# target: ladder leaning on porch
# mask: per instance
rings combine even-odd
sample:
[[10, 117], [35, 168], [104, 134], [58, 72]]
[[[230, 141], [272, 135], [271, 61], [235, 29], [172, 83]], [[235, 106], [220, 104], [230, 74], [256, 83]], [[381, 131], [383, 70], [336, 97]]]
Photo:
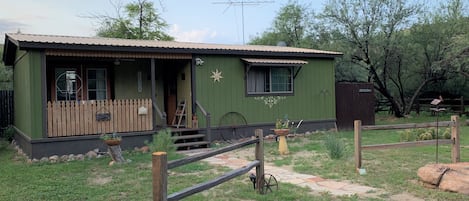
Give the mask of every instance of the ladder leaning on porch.
[[[186, 101], [184, 100], [182, 101], [180, 101], [177, 107], [172, 123], [172, 125], [178, 128], [182, 126], [184, 127], [185, 125], [185, 121], [186, 113], [185, 109], [186, 105]], [[177, 121], [177, 125], [176, 123]]]

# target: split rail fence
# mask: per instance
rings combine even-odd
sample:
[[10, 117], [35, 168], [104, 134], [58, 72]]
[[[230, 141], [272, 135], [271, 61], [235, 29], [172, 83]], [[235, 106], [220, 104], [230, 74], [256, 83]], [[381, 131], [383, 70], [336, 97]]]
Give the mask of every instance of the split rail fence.
[[[153, 196], [153, 201], [170, 201], [179, 200], [196, 193], [209, 189], [249, 172], [252, 168], [256, 167], [256, 184], [258, 192], [261, 193], [264, 186], [264, 150], [263, 133], [261, 129], [256, 129], [255, 134], [256, 138], [250, 140], [235, 144], [209, 152], [191, 156], [185, 158], [167, 162], [167, 152], [155, 152], [152, 154]], [[229, 172], [215, 179], [189, 187], [178, 192], [176, 192], [168, 196], [167, 193], [168, 169], [174, 168], [194, 162], [220, 154], [238, 149], [252, 144], [256, 144], [255, 151], [255, 160], [240, 168]]]
[[75, 136], [80, 135], [85, 135], [118, 132], [147, 131], [153, 129], [152, 120], [152, 103], [151, 99], [138, 99], [134, 100], [109, 100], [87, 101], [56, 101], [47, 103], [47, 132], [49, 137]]
[[[422, 146], [434, 145], [443, 144], [451, 144], [452, 146], [451, 152], [452, 162], [455, 163], [460, 161], [460, 121], [458, 115], [451, 116], [451, 121], [436, 122], [430, 123], [418, 123], [408, 124], [388, 125], [366, 126], [362, 126], [360, 120], [355, 120], [354, 123], [355, 164], [355, 167], [358, 172], [362, 166], [362, 150], [370, 150], [387, 149], [400, 148]], [[364, 145], [361, 144], [362, 132], [364, 130], [380, 130], [403, 129], [424, 128], [428, 128], [430, 127], [451, 127], [451, 139], [445, 139], [427, 140], [411, 142], [394, 143], [388, 144]]]

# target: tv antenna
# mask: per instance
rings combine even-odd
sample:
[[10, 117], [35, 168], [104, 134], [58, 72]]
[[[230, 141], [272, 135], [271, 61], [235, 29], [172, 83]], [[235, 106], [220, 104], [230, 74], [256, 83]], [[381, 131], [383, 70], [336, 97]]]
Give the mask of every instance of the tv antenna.
[[242, 32], [243, 44], [245, 44], [245, 37], [244, 18], [244, 6], [248, 6], [264, 4], [269, 3], [274, 3], [274, 1], [269, 1], [251, 0], [241, 0], [235, 1], [230, 0], [226, 1], [223, 1], [213, 2], [213, 4], [226, 4], [228, 5], [223, 12], [223, 13], [232, 6], [241, 6], [242, 14]]

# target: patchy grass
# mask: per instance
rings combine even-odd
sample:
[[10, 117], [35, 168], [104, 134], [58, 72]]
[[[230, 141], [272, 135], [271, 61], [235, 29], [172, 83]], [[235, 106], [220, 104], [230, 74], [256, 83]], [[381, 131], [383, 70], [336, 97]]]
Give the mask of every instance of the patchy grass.
[[[0, 200], [18, 201], [27, 200], [45, 200], [49, 201], [60, 200], [94, 200], [98, 201], [107, 200], [152, 200], [152, 194], [151, 155], [131, 152], [124, 153], [126, 159], [132, 159], [131, 163], [109, 166], [110, 157], [96, 159], [53, 164], [43, 163], [27, 164], [25, 158], [17, 157], [16, 153], [10, 148], [1, 148], [0, 153]], [[203, 201], [212, 199], [229, 201], [246, 200], [263, 200], [267, 201], [274, 200], [282, 201], [289, 200], [356, 200], [353, 196], [334, 198], [330, 195], [312, 195], [308, 189], [288, 184], [280, 184], [279, 191], [265, 195], [258, 194], [252, 189], [252, 185], [247, 175], [238, 177], [209, 190], [190, 196], [183, 200], [194, 201]], [[170, 170], [168, 180], [168, 190], [170, 194], [191, 186], [217, 177], [229, 171], [227, 167], [213, 166], [203, 162], [197, 162]]]
[[[382, 150], [368, 150], [362, 152], [362, 165], [366, 170], [368, 174], [360, 176], [355, 171], [353, 153], [353, 131], [345, 131], [338, 134], [345, 143], [345, 156], [339, 160], [333, 160], [328, 157], [326, 149], [322, 142], [329, 134], [325, 132], [316, 134], [302, 138], [288, 141], [291, 154], [288, 156], [267, 156], [266, 160], [276, 165], [287, 166], [292, 167], [294, 171], [307, 174], [318, 175], [324, 178], [342, 180], [347, 180], [366, 185], [383, 189], [389, 193], [389, 196], [396, 195], [405, 192], [426, 200], [468, 200], [469, 196], [460, 194], [425, 188], [418, 182], [417, 169], [425, 165], [431, 163], [435, 163], [436, 159], [436, 146], [430, 146]], [[398, 130], [387, 130], [385, 131], [364, 131], [362, 134], [362, 145], [373, 144], [396, 143], [400, 141]], [[392, 121], [387, 121], [384, 117], [378, 116], [379, 124], [389, 124], [423, 122], [429, 122], [436, 121], [436, 117], [428, 115], [419, 117], [405, 118], [396, 120], [391, 117]], [[469, 162], [469, 158], [465, 157], [469, 154], [469, 127], [465, 126], [461, 126], [461, 162]], [[451, 163], [451, 145], [439, 145], [439, 152], [438, 153], [439, 163]], [[266, 144], [266, 150], [276, 149], [277, 143], [271, 142]], [[450, 116], [448, 115], [438, 117], [440, 121], [450, 121]], [[460, 122], [465, 122], [466, 117], [462, 117]], [[309, 155], [304, 153], [309, 151]]]
[[[28, 164], [25, 159], [17, 156], [15, 152], [4, 143], [0, 143], [0, 192], [0, 200], [152, 200], [151, 155], [131, 152], [124, 152], [125, 159], [132, 159], [131, 163], [120, 165], [108, 166], [109, 158], [104, 158], [53, 164]], [[384, 189], [388, 194], [381, 195], [381, 200], [389, 200], [392, 196], [399, 195], [404, 192], [426, 200], [469, 200], [469, 196], [425, 188], [420, 185], [416, 174], [418, 168], [426, 164], [435, 162], [435, 146], [389, 150], [363, 151], [363, 165], [368, 174], [360, 176], [354, 170], [353, 147], [353, 131], [338, 132], [339, 137], [345, 144], [344, 157], [338, 160], [333, 160], [329, 158], [323, 141], [327, 133], [320, 133], [288, 140], [289, 149], [291, 154], [284, 156], [277, 155], [278, 144], [274, 141], [266, 141], [265, 146], [265, 152], [266, 162], [302, 173], [320, 176], [329, 179], [345, 180]], [[344, 197], [335, 197], [327, 193], [313, 194], [307, 189], [289, 184], [281, 183], [277, 192], [265, 195], [259, 195], [252, 189], [252, 185], [246, 175], [237, 178], [204, 192], [193, 195], [185, 199], [190, 201], [207, 200], [317, 200], [364, 200], [356, 196]], [[193, 185], [215, 178], [230, 170], [227, 168], [208, 164], [204, 162], [199, 162], [169, 170], [169, 194]], [[399, 142], [399, 135], [397, 131], [364, 131], [362, 144], [392, 143]], [[401, 119], [392, 119], [377, 115], [378, 124], [393, 123], [427, 122], [435, 119], [432, 115]], [[461, 160], [467, 162], [469, 151], [469, 127], [461, 126]], [[439, 159], [441, 163], [450, 163], [450, 145], [439, 145]], [[239, 156], [252, 160], [254, 156], [252, 147], [237, 152]], [[439, 118], [445, 121], [449, 120], [449, 115]]]

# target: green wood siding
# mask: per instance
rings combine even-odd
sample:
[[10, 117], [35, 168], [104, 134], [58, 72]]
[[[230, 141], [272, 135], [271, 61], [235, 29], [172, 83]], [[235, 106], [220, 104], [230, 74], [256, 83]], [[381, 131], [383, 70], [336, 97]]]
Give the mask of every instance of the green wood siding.
[[[294, 95], [281, 96], [277, 103], [269, 107], [261, 98], [267, 98], [270, 96], [246, 96], [245, 85], [245, 69], [244, 64], [238, 57], [205, 56], [200, 58], [205, 61], [203, 66], [196, 66], [196, 89], [197, 95], [196, 99], [201, 103], [206, 110], [212, 114], [212, 126], [218, 126], [221, 117], [228, 112], [238, 112], [247, 120], [248, 124], [257, 123], [272, 123], [278, 118], [282, 118], [286, 113], [290, 119], [297, 121], [300, 120], [314, 120], [335, 119], [335, 107], [334, 68], [332, 59], [302, 59], [308, 61], [308, 64], [303, 66], [294, 81]], [[220, 82], [216, 82], [210, 77], [217, 69], [222, 72], [223, 77]], [[199, 121], [199, 125], [204, 126], [205, 124], [200, 112], [198, 110]], [[278, 99], [277, 95], [270, 98]]]
[[[114, 67], [114, 87], [115, 99], [151, 99], [151, 82], [150, 75], [151, 71], [150, 60], [139, 60], [135, 62], [124, 62], [120, 65]], [[161, 111], [164, 111], [164, 88], [162, 70], [160, 66], [156, 66], [156, 93], [157, 105]], [[142, 92], [138, 92], [138, 71], [142, 72]], [[162, 124], [161, 118], [157, 117], [157, 124]]]
[[[41, 53], [34, 51], [25, 52], [19, 50], [16, 54], [19, 60], [14, 67], [14, 88], [15, 94], [14, 99], [15, 103], [14, 107], [15, 113], [15, 119], [14, 123], [17, 128], [27, 135], [34, 139], [42, 138], [43, 134], [43, 127], [42, 123], [43, 115], [42, 105], [41, 74]], [[24, 54], [24, 55], [20, 60], [19, 58]]]
[[[114, 83], [115, 99], [142, 99], [151, 98], [151, 80], [149, 79], [150, 75], [150, 66], [149, 62], [137, 61], [135, 62], [123, 62], [119, 65], [114, 67]], [[142, 72], [142, 90], [140, 93], [138, 90], [138, 72]]]

